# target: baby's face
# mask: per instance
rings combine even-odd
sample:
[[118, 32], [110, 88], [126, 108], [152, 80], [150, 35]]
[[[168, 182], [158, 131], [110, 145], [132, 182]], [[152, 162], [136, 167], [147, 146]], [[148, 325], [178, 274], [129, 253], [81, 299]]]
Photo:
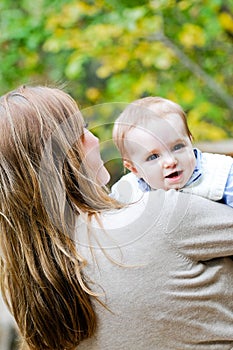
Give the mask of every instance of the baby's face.
[[148, 123], [148, 127], [136, 127], [130, 130], [126, 136], [125, 141], [125, 146], [127, 150], [129, 161], [125, 160], [125, 166], [133, 172], [137, 177], [142, 178], [149, 184], [152, 189], [180, 189], [185, 185], [191, 176], [195, 167], [196, 161], [191, 141], [185, 131], [182, 119], [178, 114], [170, 114], [164, 119], [158, 118]]

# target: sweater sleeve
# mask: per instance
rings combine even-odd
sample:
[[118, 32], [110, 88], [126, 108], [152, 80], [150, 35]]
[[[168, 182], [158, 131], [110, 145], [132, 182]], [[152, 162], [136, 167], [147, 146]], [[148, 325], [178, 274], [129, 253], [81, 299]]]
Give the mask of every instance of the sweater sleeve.
[[190, 259], [198, 261], [203, 261], [221, 257], [233, 256], [233, 217], [232, 208], [225, 205], [208, 200], [198, 196], [168, 191], [166, 194], [172, 207], [170, 207], [170, 213], [167, 213], [167, 225], [166, 234], [169, 239], [178, 252]]

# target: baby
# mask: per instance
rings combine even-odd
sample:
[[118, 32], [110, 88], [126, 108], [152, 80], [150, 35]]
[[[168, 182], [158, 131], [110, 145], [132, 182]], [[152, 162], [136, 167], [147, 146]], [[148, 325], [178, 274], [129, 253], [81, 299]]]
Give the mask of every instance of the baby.
[[123, 159], [124, 167], [130, 170], [130, 173], [122, 177], [117, 183], [113, 185], [111, 195], [120, 201], [128, 203], [136, 200], [140, 198], [143, 192], [158, 189], [162, 189], [166, 190], [173, 189], [198, 195], [208, 198], [215, 201], [219, 201], [233, 207], [233, 158], [223, 155], [208, 153], [203, 153], [199, 150], [192, 147], [192, 135], [188, 126], [185, 113], [179, 105], [169, 100], [159, 97], [147, 97], [135, 101], [128, 105], [115, 122], [113, 132], [114, 141], [120, 152]]

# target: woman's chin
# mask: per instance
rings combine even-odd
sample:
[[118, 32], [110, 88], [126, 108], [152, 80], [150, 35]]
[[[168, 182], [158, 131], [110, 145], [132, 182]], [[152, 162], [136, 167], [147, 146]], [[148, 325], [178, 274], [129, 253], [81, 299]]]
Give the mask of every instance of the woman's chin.
[[98, 171], [97, 178], [96, 177], [97, 182], [100, 186], [104, 186], [107, 185], [107, 184], [110, 180], [110, 175], [106, 168], [104, 167], [106, 166], [102, 166], [100, 170]]

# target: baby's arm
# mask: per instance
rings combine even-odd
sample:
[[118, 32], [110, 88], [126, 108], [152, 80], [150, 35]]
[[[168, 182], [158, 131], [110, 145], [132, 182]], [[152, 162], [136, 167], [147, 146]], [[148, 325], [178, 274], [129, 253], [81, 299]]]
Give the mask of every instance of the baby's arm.
[[233, 253], [233, 237], [232, 233], [233, 227], [233, 221], [231, 213], [232, 209], [228, 206], [210, 201], [198, 196], [180, 194], [178, 196], [170, 191], [166, 192], [166, 198], [170, 197], [170, 201], [173, 208], [170, 212], [170, 216], [166, 214], [168, 220], [167, 233], [173, 243], [179, 247], [180, 252], [181, 252], [192, 260], [201, 261], [225, 257], [232, 257]]
[[142, 197], [143, 193], [140, 189], [138, 184], [138, 180], [136, 176], [132, 173], [128, 173], [128, 174], [123, 176], [112, 186], [110, 196], [120, 202], [125, 203], [132, 203], [138, 200]]

